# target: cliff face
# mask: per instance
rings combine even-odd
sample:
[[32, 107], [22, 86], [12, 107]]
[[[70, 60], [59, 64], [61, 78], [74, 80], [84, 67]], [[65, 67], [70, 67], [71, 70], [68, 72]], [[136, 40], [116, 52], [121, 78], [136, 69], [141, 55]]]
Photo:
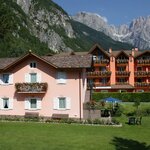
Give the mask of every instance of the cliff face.
[[150, 16], [146, 17], [140, 17], [136, 19], [133, 20], [129, 26], [127, 25], [120, 25], [119, 27], [113, 26], [115, 25], [110, 25], [107, 23], [107, 19], [96, 14], [84, 12], [81, 12], [71, 18], [90, 27], [98, 31], [100, 31], [104, 33], [109, 36], [115, 40], [132, 44], [132, 45], [141, 49], [149, 49], [150, 47]]
[[[48, 43], [48, 47], [54, 51], [56, 52], [58, 51], [65, 50], [67, 51], [72, 49], [68, 47], [67, 47], [65, 43], [63, 41], [63, 37], [59, 34], [59, 30], [63, 30], [65, 34], [68, 38], [75, 38], [75, 35], [71, 25], [69, 22], [70, 18], [68, 16], [59, 6], [55, 5], [54, 4], [54, 3], [48, 0], [45, 0], [45, 2], [41, 2], [40, 0], [16, 0], [17, 4], [21, 6], [22, 9], [30, 20], [31, 21], [31, 25], [29, 28], [32, 34], [40, 39], [41, 42]], [[58, 7], [53, 7], [56, 6]], [[47, 8], [46, 6], [47, 4]]]

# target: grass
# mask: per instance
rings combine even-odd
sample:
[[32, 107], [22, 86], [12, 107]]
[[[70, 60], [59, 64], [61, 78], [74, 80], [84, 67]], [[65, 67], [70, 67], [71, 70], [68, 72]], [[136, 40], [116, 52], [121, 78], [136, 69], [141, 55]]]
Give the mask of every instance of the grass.
[[[94, 126], [78, 125], [70, 124], [72, 125], [64, 124], [54, 124], [38, 123], [16, 122], [0, 122], [0, 149], [3, 150], [34, 150], [32, 149], [39, 150], [96, 150], [135, 150], [133, 149], [140, 150], [150, 150], [150, 127], [149, 125], [150, 121], [150, 117], [144, 117], [142, 121], [142, 125], [136, 126], [130, 126], [126, 124], [123, 124], [123, 127], [110, 127]], [[128, 118], [123, 117], [119, 119], [124, 123]]]

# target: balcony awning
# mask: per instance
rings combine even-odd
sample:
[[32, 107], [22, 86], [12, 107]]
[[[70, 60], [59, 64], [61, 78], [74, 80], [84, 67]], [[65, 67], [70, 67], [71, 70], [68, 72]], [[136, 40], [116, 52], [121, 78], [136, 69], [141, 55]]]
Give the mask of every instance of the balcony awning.
[[133, 89], [135, 88], [131, 85], [127, 85], [129, 84], [125, 85], [111, 85], [111, 89]]

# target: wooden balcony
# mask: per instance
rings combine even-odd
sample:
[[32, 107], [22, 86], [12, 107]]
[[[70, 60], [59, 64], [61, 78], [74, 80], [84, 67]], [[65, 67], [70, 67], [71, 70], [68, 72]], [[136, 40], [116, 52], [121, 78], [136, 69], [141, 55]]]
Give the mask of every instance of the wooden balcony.
[[150, 59], [137, 59], [136, 61], [139, 67], [140, 66], [150, 66]]
[[87, 84], [87, 88], [89, 89], [92, 88], [101, 87], [105, 87], [110, 86], [110, 82], [105, 83], [99, 82], [95, 82], [97, 83], [94, 83], [90, 86], [91, 85]]
[[93, 72], [87, 72], [87, 78], [93, 78], [106, 77], [110, 77], [111, 73], [110, 71], [97, 71]]
[[127, 59], [116, 59], [117, 66], [127, 65], [129, 60]]
[[16, 92], [19, 93], [46, 93], [48, 86], [48, 84], [46, 83], [17, 83], [15, 84]]
[[110, 82], [105, 83], [99, 82], [98, 83], [94, 83], [94, 87], [99, 87], [106, 86], [110, 86]]
[[109, 64], [109, 59], [95, 59], [97, 60], [93, 60], [93, 65], [96, 66], [107, 66], [105, 65]]
[[135, 85], [135, 87], [144, 87], [149, 88], [150, 87], [150, 83], [144, 82], [136, 82]]
[[130, 76], [130, 72], [128, 71], [116, 71], [116, 77], [129, 77]]
[[134, 73], [135, 77], [150, 77], [150, 71], [135, 71]]
[[116, 82], [116, 85], [129, 85], [129, 83], [127, 82]]

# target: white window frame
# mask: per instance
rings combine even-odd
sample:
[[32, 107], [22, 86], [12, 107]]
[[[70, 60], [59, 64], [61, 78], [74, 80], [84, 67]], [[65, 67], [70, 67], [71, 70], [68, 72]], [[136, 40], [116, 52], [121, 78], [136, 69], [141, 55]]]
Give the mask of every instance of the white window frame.
[[[0, 74], [0, 84], [3, 85], [9, 85], [13, 84], [13, 74], [11, 73], [4, 73]], [[9, 76], [8, 83], [5, 83], [3, 77], [4, 75], [8, 75]]]
[[[13, 108], [13, 99], [6, 97], [2, 97], [4, 98], [0, 98], [0, 109], [3, 110], [12, 110]], [[4, 108], [4, 100], [7, 99], [8, 101], [8, 108]]]
[[[31, 74], [35, 74], [31, 72], [32, 73], [26, 73], [25, 76], [25, 82], [30, 83], [31, 83]], [[37, 80], [36, 84], [37, 82], [40, 83], [41, 81], [41, 73], [35, 73], [37, 76]]]
[[[71, 99], [68, 97], [61, 97], [63, 96], [54, 98], [53, 103], [53, 109], [56, 110], [70, 110], [71, 108]], [[66, 106], [67, 107], [63, 108], [58, 107], [60, 106], [59, 102], [61, 98], [64, 98], [66, 101]]]
[[[33, 97], [28, 97], [30, 98], [25, 98], [25, 103], [24, 101], [25, 105], [25, 110], [30, 110], [34, 111], [42, 109], [42, 102], [41, 98]], [[36, 108], [31, 108], [31, 100], [34, 99], [36, 100]]]
[[57, 83], [60, 84], [66, 84], [67, 82], [67, 73], [62, 71], [58, 71], [60, 72], [57, 72]]

